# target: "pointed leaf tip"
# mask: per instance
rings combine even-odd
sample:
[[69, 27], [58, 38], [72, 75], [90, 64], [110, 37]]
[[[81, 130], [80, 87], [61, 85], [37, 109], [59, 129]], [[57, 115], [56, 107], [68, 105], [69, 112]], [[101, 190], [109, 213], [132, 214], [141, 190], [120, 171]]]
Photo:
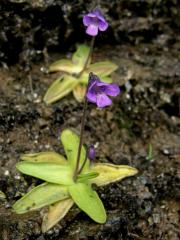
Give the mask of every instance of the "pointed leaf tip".
[[[87, 45], [83, 44], [79, 45], [76, 51], [73, 55], [72, 57], [72, 61], [75, 66], [79, 67], [80, 71], [82, 70], [86, 62], [87, 58], [89, 54], [90, 49]], [[88, 66], [91, 60], [90, 58], [88, 64]]]
[[47, 214], [44, 215], [42, 225], [42, 232], [44, 233], [46, 232], [62, 219], [68, 212], [72, 206], [73, 206], [74, 202], [71, 198], [69, 198], [59, 201], [53, 205], [50, 206]]
[[106, 222], [106, 212], [104, 208], [103, 204], [97, 193], [91, 188], [91, 186], [84, 183], [77, 183], [73, 185], [68, 187], [69, 191], [70, 194], [75, 203], [76, 203], [81, 210], [82, 210], [90, 217], [95, 221], [102, 224]]
[[30, 211], [38, 209], [58, 201], [69, 197], [69, 193], [68, 192], [67, 187], [56, 184], [46, 183], [44, 183], [34, 188], [17, 201], [16, 201], [12, 207], [14, 211], [18, 214], [22, 214], [27, 212]]
[[99, 173], [99, 176], [91, 180], [90, 179], [91, 183], [95, 183], [96, 185], [101, 186], [106, 185], [110, 183], [122, 180], [124, 178], [132, 176], [138, 173], [138, 170], [135, 168], [129, 166], [123, 165], [117, 165], [105, 163], [98, 163], [93, 165], [92, 164], [91, 170]]
[[86, 90], [87, 87], [85, 85], [79, 84], [73, 89], [73, 94], [75, 98], [78, 102], [82, 102], [85, 96]]

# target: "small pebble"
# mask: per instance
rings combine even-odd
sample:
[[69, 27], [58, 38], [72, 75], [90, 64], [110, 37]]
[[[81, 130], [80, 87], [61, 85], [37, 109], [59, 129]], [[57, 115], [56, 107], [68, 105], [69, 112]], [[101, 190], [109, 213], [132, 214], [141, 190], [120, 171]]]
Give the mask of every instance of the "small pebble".
[[5, 176], [9, 176], [10, 173], [7, 169], [4, 173]]
[[44, 66], [43, 65], [40, 69], [40, 71], [46, 74], [48, 74], [49, 71], [47, 70], [49, 69]]
[[18, 180], [21, 178], [20, 175], [15, 175], [14, 178]]
[[169, 155], [170, 153], [168, 149], [163, 149], [163, 153], [166, 155]]
[[46, 149], [49, 149], [50, 147], [49, 143], [48, 145], [47, 143], [45, 146]]

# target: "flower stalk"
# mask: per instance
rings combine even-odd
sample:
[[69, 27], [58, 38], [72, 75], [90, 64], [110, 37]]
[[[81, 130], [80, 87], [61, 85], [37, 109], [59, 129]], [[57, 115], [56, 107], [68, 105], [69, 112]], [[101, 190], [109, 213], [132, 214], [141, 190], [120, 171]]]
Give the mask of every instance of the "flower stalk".
[[81, 151], [83, 143], [83, 136], [84, 132], [85, 120], [86, 116], [87, 104], [87, 100], [85, 96], [85, 99], [83, 109], [83, 113], [81, 123], [80, 138], [78, 149], [78, 151], [76, 165], [73, 178], [75, 182], [77, 180], [77, 176], [79, 172], [79, 167], [80, 161]]
[[[119, 87], [115, 84], [109, 84], [101, 82], [99, 78], [91, 72], [89, 75], [88, 88], [87, 86], [85, 97], [83, 109], [83, 113], [81, 123], [80, 139], [78, 148], [77, 159], [74, 173], [73, 180], [76, 182], [78, 174], [80, 174], [84, 167], [88, 157], [88, 149], [86, 149], [86, 155], [83, 164], [79, 167], [80, 163], [81, 151], [83, 143], [83, 138], [85, 122], [87, 106], [88, 101], [94, 103], [96, 103], [98, 107], [103, 108], [103, 107], [111, 105], [112, 101], [111, 100], [107, 95], [113, 96], [117, 96], [119, 93]], [[76, 76], [78, 78], [81, 76], [87, 67], [88, 63], [93, 51], [95, 39], [95, 37], [98, 33], [99, 30], [104, 31], [108, 28], [108, 24], [104, 18], [100, 10], [96, 8], [93, 12], [86, 14], [83, 18], [83, 24], [87, 27], [86, 32], [88, 35], [92, 36], [89, 53], [87, 57], [84, 65], [83, 68]]]
[[[86, 95], [85, 93], [85, 97], [83, 109], [83, 113], [81, 123], [81, 127], [80, 138], [78, 150], [76, 166], [73, 178], [75, 182], [78, 174], [82, 171], [87, 159], [87, 150], [86, 152], [86, 156], [83, 164], [79, 170], [79, 166], [80, 160], [82, 146], [83, 144], [83, 137], [85, 122], [87, 106], [87, 100]], [[89, 53], [87, 57], [86, 61], [83, 68], [77, 75], [77, 77], [80, 77], [83, 73], [87, 66], [90, 58], [92, 54], [94, 46], [95, 39], [94, 35], [91, 40]], [[86, 92], [87, 94], [87, 89]]]

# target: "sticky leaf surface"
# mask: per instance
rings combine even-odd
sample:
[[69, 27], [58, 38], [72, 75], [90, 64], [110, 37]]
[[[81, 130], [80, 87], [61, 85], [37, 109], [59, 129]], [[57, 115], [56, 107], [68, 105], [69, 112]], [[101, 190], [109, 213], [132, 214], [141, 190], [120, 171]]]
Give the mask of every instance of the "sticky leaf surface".
[[45, 162], [61, 164], [67, 164], [67, 160], [61, 155], [57, 153], [53, 152], [42, 152], [38, 153], [35, 153], [25, 154], [21, 156], [21, 160], [25, 161], [34, 162]]
[[70, 93], [73, 89], [78, 83], [78, 79], [75, 78], [69, 75], [63, 75], [54, 82], [52, 84], [47, 91], [44, 97], [44, 100], [46, 104], [50, 104], [60, 99]]
[[[65, 150], [68, 161], [73, 171], [75, 170], [77, 158], [79, 142], [79, 136], [77, 135], [72, 131], [68, 129], [65, 129], [61, 134], [61, 140]], [[83, 163], [85, 158], [86, 152], [84, 147], [82, 147], [81, 152], [80, 163], [80, 167]], [[84, 167], [82, 172], [86, 171], [89, 167], [89, 161], [88, 159]]]
[[77, 183], [73, 185], [68, 187], [69, 191], [70, 194], [75, 203], [76, 203], [81, 210], [82, 210], [95, 221], [99, 223], [105, 223], [106, 219], [106, 213], [102, 202], [97, 193], [88, 185], [84, 183]]
[[90, 179], [95, 178], [100, 174], [96, 172], [91, 172], [87, 173], [89, 172], [82, 174], [78, 175], [77, 182], [85, 182], [89, 180]]
[[[80, 71], [82, 70], [85, 64], [87, 58], [89, 54], [90, 49], [87, 45], [81, 44], [83, 45], [79, 45], [76, 52], [73, 54], [72, 59], [73, 64], [77, 66], [75, 67], [79, 67]], [[90, 63], [90, 58], [89, 61]]]
[[134, 168], [129, 166], [123, 165], [116, 165], [104, 163], [98, 163], [93, 165], [92, 164], [91, 170], [96, 172], [99, 173], [99, 176], [91, 180], [90, 179], [91, 183], [94, 183], [99, 186], [106, 185], [112, 182], [118, 181], [126, 177], [132, 176], [138, 173], [137, 169]]
[[67, 199], [62, 200], [50, 206], [47, 214], [44, 215], [42, 225], [42, 232], [46, 232], [47, 231], [57, 223], [68, 213], [69, 209], [73, 206], [74, 202], [71, 198], [67, 198]]
[[50, 65], [49, 70], [51, 72], [55, 72], [60, 71], [71, 74], [76, 73], [78, 73], [80, 70], [78, 66], [77, 68], [77, 66], [73, 64], [71, 60], [64, 59], [60, 59], [62, 60], [59, 60], [55, 62]]
[[41, 163], [43, 162], [36, 163], [25, 161], [23, 161], [16, 164], [16, 168], [21, 172], [28, 175], [44, 180], [48, 182], [60, 184], [67, 185], [73, 184], [72, 176], [73, 174], [70, 167], [66, 165], [62, 165], [53, 163]]
[[67, 187], [56, 184], [46, 183], [44, 183], [34, 188], [20, 199], [13, 205], [13, 209], [16, 213], [21, 214], [29, 211], [38, 209], [45, 206], [53, 203], [58, 201], [69, 197], [69, 194], [67, 190]]
[[102, 62], [98, 62], [90, 65], [87, 70], [88, 72], [92, 72], [98, 75], [101, 75], [103, 78], [103, 76], [107, 76], [109, 75], [117, 69], [118, 67], [117, 65], [109, 61], [104, 61]]
[[78, 102], [82, 102], [85, 96], [87, 86], [86, 86], [82, 84], [78, 84], [78, 86], [77, 84], [73, 90], [73, 94], [75, 98]]

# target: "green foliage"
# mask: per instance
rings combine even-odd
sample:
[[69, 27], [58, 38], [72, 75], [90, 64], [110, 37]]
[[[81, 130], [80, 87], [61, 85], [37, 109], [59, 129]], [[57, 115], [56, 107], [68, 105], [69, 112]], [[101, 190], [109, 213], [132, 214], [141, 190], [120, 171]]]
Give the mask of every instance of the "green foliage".
[[68, 163], [67, 162], [64, 156], [61, 155], [57, 153], [53, 152], [43, 152], [39, 153], [25, 154], [24, 153], [21, 157], [21, 160], [25, 161], [34, 162], [47, 162], [61, 164], [63, 165]]
[[29, 192], [25, 195], [13, 205], [13, 208], [16, 213], [21, 214], [30, 211], [35, 210], [40, 208], [54, 203], [60, 200], [68, 198], [69, 196], [68, 190], [66, 186], [64, 186], [57, 184], [48, 183], [44, 183], [34, 188]]
[[[111, 83], [112, 81], [111, 75], [118, 67], [117, 65], [109, 61], [105, 61], [99, 62], [92, 64], [90, 64], [91, 60], [90, 58], [85, 70], [81, 73], [83, 69], [89, 54], [90, 48], [83, 44], [78, 46], [77, 51], [72, 55], [72, 60], [62, 59], [51, 64], [49, 68], [49, 72], [58, 72], [59, 70], [63, 74], [56, 80], [52, 84], [47, 91], [44, 97], [45, 104], [51, 104], [62, 98], [71, 92], [72, 92], [77, 101], [81, 101], [84, 97], [86, 88], [88, 81], [88, 76], [90, 72], [92, 72], [100, 77], [101, 80], [105, 82]], [[82, 73], [79, 75], [77, 74]]]
[[[45, 206], [49, 205], [48, 213], [44, 215], [42, 226], [42, 231], [45, 232], [56, 224], [61, 219], [65, 216], [74, 203], [96, 222], [103, 223], [106, 221], [106, 213], [102, 202], [95, 191], [91, 187], [92, 183], [98, 186], [109, 184], [109, 183], [120, 180], [126, 177], [135, 175], [138, 171], [132, 167], [102, 163], [90, 164], [88, 159], [82, 171], [77, 177], [77, 181], [74, 181], [73, 177], [74, 173], [79, 142], [79, 138], [75, 133], [68, 129], [66, 129], [61, 134], [61, 139], [66, 153], [67, 161], [63, 156], [53, 152], [47, 152], [27, 154], [22, 155], [21, 160], [16, 166], [19, 171], [23, 173], [46, 181], [46, 182], [34, 188], [20, 199], [13, 205], [13, 209], [18, 215], [29, 211], [36, 210]], [[80, 167], [83, 163], [86, 155], [85, 148], [82, 146], [80, 162]]]
[[91, 186], [85, 183], [78, 183], [68, 187], [69, 192], [72, 198], [79, 208], [85, 212], [95, 221], [99, 223], [104, 223], [106, 220], [106, 213], [103, 204], [98, 195], [91, 187]]
[[22, 161], [16, 164], [16, 168], [21, 172], [28, 175], [47, 181], [47, 182], [60, 184], [69, 185], [73, 184], [72, 175], [73, 177], [73, 172], [71, 169], [69, 165], [62, 165], [54, 163], [38, 162], [32, 162]]
[[[79, 138], [75, 133], [68, 129], [65, 129], [61, 134], [61, 140], [68, 160], [68, 163], [71, 167], [73, 172], [74, 172], [76, 165], [78, 150], [79, 142]], [[81, 150], [80, 161], [80, 168], [83, 163], [85, 159], [86, 152], [84, 146], [83, 146]], [[83, 169], [85, 170], [89, 169], [89, 164], [90, 164], [89, 160], [87, 160], [85, 165]]]
[[149, 144], [148, 147], [148, 153], [146, 159], [150, 161], [151, 160], [154, 158], [153, 151], [153, 149], [152, 144]]

